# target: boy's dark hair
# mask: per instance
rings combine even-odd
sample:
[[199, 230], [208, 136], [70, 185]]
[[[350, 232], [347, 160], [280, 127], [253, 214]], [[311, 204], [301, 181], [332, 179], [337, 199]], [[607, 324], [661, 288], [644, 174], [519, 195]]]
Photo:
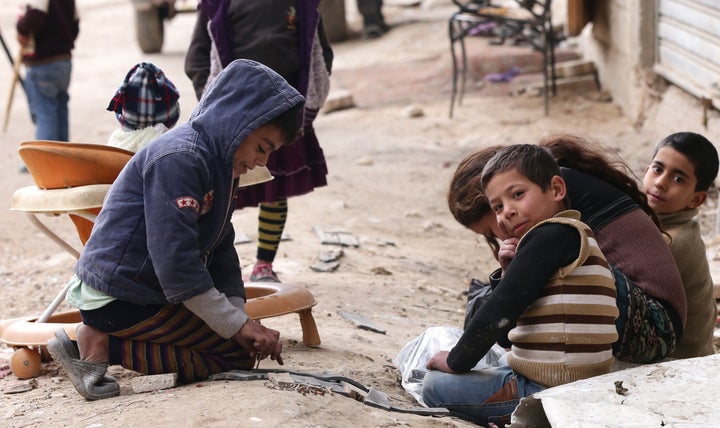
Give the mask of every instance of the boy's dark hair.
[[493, 158], [489, 160], [483, 169], [481, 183], [483, 190], [485, 189], [490, 181], [495, 175], [512, 169], [516, 169], [520, 175], [521, 174], [540, 187], [543, 192], [548, 189], [554, 176], [560, 176], [560, 168], [549, 150], [537, 145], [527, 144], [519, 144], [506, 147], [497, 152]]
[[293, 143], [296, 139], [300, 130], [300, 116], [305, 105], [301, 103], [294, 106], [270, 120], [265, 124], [273, 126], [279, 129], [282, 136], [283, 146]]
[[688, 159], [695, 169], [695, 174], [697, 181], [695, 191], [707, 191], [713, 183], [718, 173], [718, 165], [719, 163], [717, 150], [711, 142], [706, 138], [699, 134], [691, 132], [678, 132], [665, 137], [657, 146], [652, 157], [654, 159], [658, 151], [664, 147], [669, 147], [680, 153]]

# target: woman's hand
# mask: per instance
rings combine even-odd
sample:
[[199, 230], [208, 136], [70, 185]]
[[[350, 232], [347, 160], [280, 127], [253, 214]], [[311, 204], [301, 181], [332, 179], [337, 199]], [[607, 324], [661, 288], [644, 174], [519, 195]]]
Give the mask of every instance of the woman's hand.
[[500, 243], [500, 248], [498, 252], [498, 260], [500, 263], [503, 275], [515, 255], [516, 250], [519, 239], [517, 238], [508, 238]]
[[426, 368], [430, 370], [436, 370], [441, 371], [447, 373], [457, 373], [449, 367], [447, 363], [447, 358], [449, 354], [449, 351], [439, 351], [426, 363]]

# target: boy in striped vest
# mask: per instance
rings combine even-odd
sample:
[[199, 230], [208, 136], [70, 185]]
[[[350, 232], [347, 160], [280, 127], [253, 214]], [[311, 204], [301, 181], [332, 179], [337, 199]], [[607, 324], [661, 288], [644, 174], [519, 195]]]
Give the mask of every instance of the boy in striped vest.
[[[615, 283], [608, 264], [588, 226], [579, 220], [580, 213], [569, 209], [566, 186], [555, 160], [547, 150], [537, 145], [513, 145], [502, 149], [483, 167], [481, 184], [497, 220], [498, 230], [503, 240], [498, 255], [501, 268], [492, 293], [485, 303], [477, 310], [457, 344], [451, 351], [440, 351], [426, 364], [430, 371], [423, 381], [423, 400], [430, 407], [445, 407], [463, 417], [481, 424], [502, 426], [510, 422], [510, 415], [522, 398], [546, 388], [609, 372], [613, 363], [612, 344], [618, 339], [614, 323], [618, 315], [615, 299]], [[495, 342], [512, 347], [503, 366], [471, 370]]]

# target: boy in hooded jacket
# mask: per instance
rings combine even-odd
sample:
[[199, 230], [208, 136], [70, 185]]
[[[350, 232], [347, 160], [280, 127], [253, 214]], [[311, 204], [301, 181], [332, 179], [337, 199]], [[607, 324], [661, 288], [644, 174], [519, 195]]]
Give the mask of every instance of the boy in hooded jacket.
[[298, 130], [297, 118], [305, 99], [281, 77], [266, 66], [250, 60], [236, 60], [223, 70], [206, 91], [188, 121], [159, 136], [133, 156], [109, 191], [92, 233], [75, 268], [67, 296], [68, 303], [80, 309], [83, 323], [77, 330], [77, 348], [62, 329], [48, 343], [49, 352], [64, 368], [78, 392], [87, 399], [94, 400], [119, 395], [119, 384], [106, 374], [107, 365], [117, 365], [146, 374], [177, 373], [180, 383], [202, 380], [213, 374], [234, 369], [250, 369], [255, 361], [268, 357], [282, 364], [279, 332], [265, 327], [249, 318], [245, 310], [246, 297], [238, 257], [233, 245], [234, 233], [231, 217], [238, 187], [249, 184], [246, 178], [264, 167], [270, 153], [293, 140]]

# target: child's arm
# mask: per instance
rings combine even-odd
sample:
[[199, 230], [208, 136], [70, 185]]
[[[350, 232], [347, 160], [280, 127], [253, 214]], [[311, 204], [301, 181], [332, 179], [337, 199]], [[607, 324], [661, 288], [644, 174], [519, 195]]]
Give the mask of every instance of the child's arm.
[[512, 328], [519, 317], [542, 293], [549, 280], [558, 269], [571, 263], [579, 256], [580, 237], [576, 229], [570, 226], [558, 224], [547, 224], [533, 230], [523, 238], [522, 245], [518, 247], [515, 257], [498, 285], [489, 298], [475, 314], [459, 341], [449, 354], [447, 360], [448, 367], [454, 371], [459, 372], [470, 370], [498, 339], [502, 337]]
[[323, 57], [327, 72], [330, 74], [332, 71], [332, 65], [334, 57], [334, 53], [332, 49], [326, 32], [324, 26], [322, 17], [320, 16], [318, 26], [318, 36], [322, 49]]
[[198, 101], [200, 99], [207, 82], [210, 72], [210, 62], [211, 40], [208, 31], [208, 20], [205, 14], [199, 10], [197, 14], [196, 23], [192, 36], [190, 45], [186, 54], [184, 67], [186, 75], [191, 79]]

